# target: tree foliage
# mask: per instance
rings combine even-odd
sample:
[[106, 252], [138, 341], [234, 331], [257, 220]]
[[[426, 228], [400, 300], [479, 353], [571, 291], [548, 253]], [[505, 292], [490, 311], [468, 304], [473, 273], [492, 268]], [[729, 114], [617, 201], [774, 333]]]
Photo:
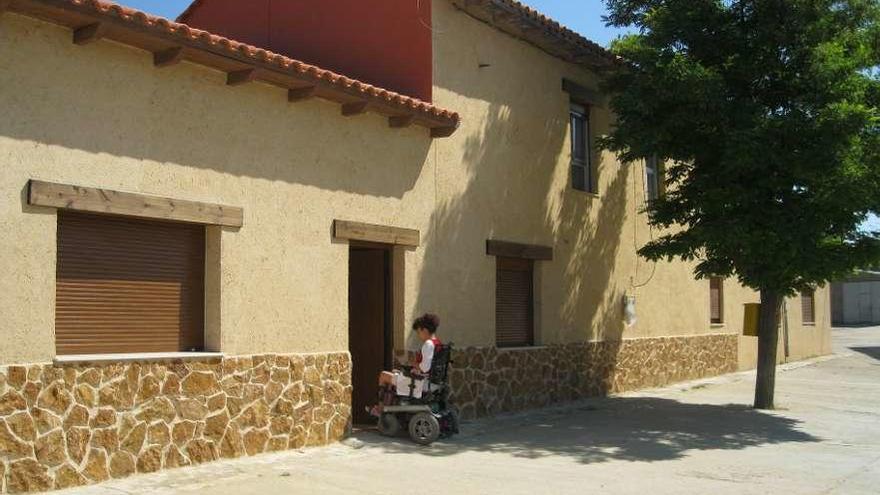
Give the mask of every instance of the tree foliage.
[[639, 33], [619, 38], [611, 49], [628, 63], [626, 69], [611, 73], [606, 81], [618, 122], [601, 144], [630, 162], [655, 154], [667, 163], [667, 193], [647, 207], [651, 223], [670, 230], [641, 249], [640, 254], [652, 260], [677, 257], [697, 261], [696, 276], [736, 276], [746, 286], [788, 295], [880, 261], [880, 236], [858, 230], [870, 212], [880, 211], [880, 10], [878, 0], [608, 0], [610, 26], [635, 26]]

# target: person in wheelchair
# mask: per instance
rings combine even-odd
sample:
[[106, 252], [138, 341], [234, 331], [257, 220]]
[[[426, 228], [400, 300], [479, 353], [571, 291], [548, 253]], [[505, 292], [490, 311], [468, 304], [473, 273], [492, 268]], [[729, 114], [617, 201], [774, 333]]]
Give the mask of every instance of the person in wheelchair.
[[426, 313], [414, 321], [412, 328], [422, 342], [421, 348], [408, 367], [381, 372], [378, 379], [380, 403], [368, 409], [370, 414], [376, 417], [381, 416], [383, 407], [394, 403], [395, 396], [419, 399], [423, 393], [428, 392], [431, 385], [428, 377], [433, 363], [434, 355], [442, 349], [443, 343], [435, 336], [440, 323], [438, 315]]
[[401, 430], [407, 430], [411, 439], [420, 445], [428, 445], [440, 438], [447, 438], [459, 432], [459, 416], [457, 407], [452, 403], [448, 379], [454, 343], [443, 344], [436, 336], [440, 318], [432, 314], [425, 314], [414, 321], [413, 327], [422, 342], [421, 350], [412, 362], [410, 367], [381, 373], [379, 377], [379, 404], [369, 409], [370, 413], [378, 418], [377, 425], [380, 434], [394, 438]]

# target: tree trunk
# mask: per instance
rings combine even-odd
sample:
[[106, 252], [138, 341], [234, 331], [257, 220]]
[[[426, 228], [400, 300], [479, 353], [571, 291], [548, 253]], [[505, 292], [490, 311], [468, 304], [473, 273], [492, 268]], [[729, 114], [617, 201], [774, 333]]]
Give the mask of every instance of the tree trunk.
[[758, 409], [774, 409], [774, 398], [780, 310], [784, 299], [780, 292], [771, 290], [761, 290], [760, 295], [761, 303], [759, 323], [757, 374], [754, 407]]

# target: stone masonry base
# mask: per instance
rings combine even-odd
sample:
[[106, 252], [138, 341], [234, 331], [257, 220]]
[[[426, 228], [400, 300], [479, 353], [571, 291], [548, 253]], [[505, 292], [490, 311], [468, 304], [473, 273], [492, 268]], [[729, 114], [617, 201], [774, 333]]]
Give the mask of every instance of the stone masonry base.
[[13, 366], [0, 367], [0, 493], [17, 493], [70, 487], [164, 469], [279, 450], [326, 444], [344, 438], [350, 421], [351, 395], [351, 363], [347, 353], [310, 355], [268, 355], [217, 359], [212, 361], [147, 363]]
[[698, 336], [630, 339], [613, 342], [593, 342], [507, 350], [492, 348], [471, 348], [455, 349], [450, 380], [454, 399], [464, 419], [546, 406], [577, 399], [644, 388], [657, 387], [676, 382], [713, 376], [736, 371], [738, 337], [730, 333]]
[[[342, 439], [348, 431], [351, 413], [351, 361], [347, 353], [307, 355], [266, 355], [197, 361], [9, 366], [0, 368], [0, 493], [30, 492], [83, 485], [141, 473], [278, 450], [323, 445]], [[722, 374], [737, 370], [737, 335], [718, 335], [632, 339], [615, 342], [592, 342], [519, 349], [474, 348], [456, 349], [450, 378], [455, 402], [465, 418], [541, 407], [572, 400]]]

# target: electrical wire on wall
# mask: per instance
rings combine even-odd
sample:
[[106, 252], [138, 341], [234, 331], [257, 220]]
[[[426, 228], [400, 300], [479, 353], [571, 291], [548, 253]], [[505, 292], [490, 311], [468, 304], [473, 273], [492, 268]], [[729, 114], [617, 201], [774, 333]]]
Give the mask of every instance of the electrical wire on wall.
[[[636, 174], [633, 174], [632, 183], [633, 181], [633, 241], [635, 257], [635, 267], [633, 276], [630, 277], [630, 289], [632, 290], [647, 286], [653, 278], [656, 272], [657, 262], [653, 261], [650, 275], [645, 281], [638, 284], [634, 281], [638, 279], [640, 262], [638, 239], [638, 207], [636, 181]], [[644, 196], [642, 203], [645, 207], [649, 198], [647, 198], [647, 172], [644, 160], [641, 164], [641, 173]], [[649, 235], [649, 242], [654, 240], [653, 235], [653, 227], [648, 223]]]

